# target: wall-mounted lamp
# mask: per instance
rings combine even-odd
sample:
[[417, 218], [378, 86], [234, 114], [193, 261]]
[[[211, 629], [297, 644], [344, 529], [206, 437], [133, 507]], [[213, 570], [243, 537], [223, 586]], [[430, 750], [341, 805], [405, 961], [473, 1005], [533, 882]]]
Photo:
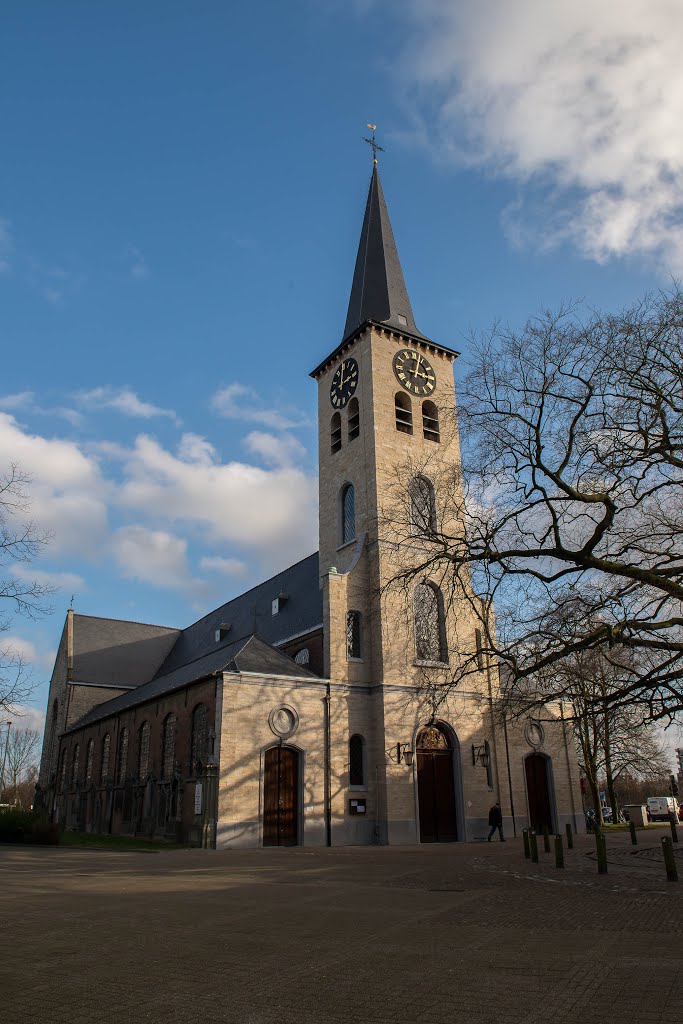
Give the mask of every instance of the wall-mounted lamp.
[[397, 742], [395, 746], [386, 751], [386, 754], [391, 761], [397, 764], [405, 763], [408, 767], [412, 766], [414, 758], [414, 753], [409, 744]]
[[474, 767], [478, 762], [483, 768], [488, 768], [490, 764], [490, 753], [488, 743], [484, 742], [481, 746], [472, 745], [472, 763]]

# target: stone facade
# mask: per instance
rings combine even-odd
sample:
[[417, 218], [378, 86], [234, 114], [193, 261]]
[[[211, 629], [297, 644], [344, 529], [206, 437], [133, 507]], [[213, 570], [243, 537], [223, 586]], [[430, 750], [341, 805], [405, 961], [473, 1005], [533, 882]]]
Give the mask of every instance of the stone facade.
[[[464, 688], [444, 689], [462, 652], [476, 650], [475, 595], [444, 596], [428, 565], [414, 578], [409, 574], [424, 562], [425, 546], [411, 518], [411, 489], [418, 477], [432, 487], [434, 520], [451, 536], [462, 529], [458, 434], [452, 366], [456, 353], [396, 324], [413, 322], [395, 250], [387, 252], [387, 303], [396, 305], [382, 321], [364, 320], [314, 373], [319, 392], [319, 578], [310, 585], [322, 588], [322, 628], [316, 611], [294, 635], [275, 636], [247, 659], [244, 638], [221, 660], [223, 632], [230, 636], [234, 607], [225, 605], [224, 621], [194, 654], [186, 666], [172, 660], [165, 676], [162, 661], [179, 632], [145, 626], [147, 677], [114, 691], [116, 673], [75, 683], [71, 663], [74, 622], [68, 616], [48, 699], [57, 709], [53, 728], [47, 730], [40, 781], [55, 816], [67, 826], [173, 836], [184, 842], [219, 846], [392, 844], [485, 839], [490, 806], [499, 801], [508, 833], [531, 823], [559, 831], [569, 821], [577, 830], [582, 818], [577, 766], [571, 734], [559, 708], [548, 708], [543, 723], [502, 724], [498, 712], [498, 670], [483, 658]], [[430, 363], [436, 380], [427, 399], [410, 393], [394, 373], [394, 357], [401, 351], [415, 352]], [[424, 657], [416, 637], [415, 587], [427, 585], [438, 614], [439, 651]], [[330, 386], [343, 360], [351, 357], [358, 363], [358, 379], [353, 401], [337, 409], [330, 402]], [[394, 246], [381, 193], [374, 174], [363, 237], [373, 230], [372, 202], [384, 232], [377, 246]], [[191, 757], [194, 711], [205, 706], [212, 728], [199, 758]], [[355, 528], [352, 539], [342, 534], [342, 497], [349, 484], [354, 488]], [[110, 745], [108, 770], [84, 776], [89, 741], [101, 763], [106, 735]], [[174, 770], [164, 769], [165, 723], [174, 714]], [[294, 610], [302, 594], [272, 593], [274, 616], [281, 600]], [[124, 728], [128, 736], [127, 769], [122, 775], [116, 768]], [[140, 745], [147, 722], [150, 750], [141, 766]], [[105, 663], [113, 647], [103, 639], [100, 659]], [[397, 422], [396, 395], [400, 394], [405, 418]], [[365, 279], [356, 267], [354, 290]], [[91, 644], [87, 664], [98, 666]], [[78, 743], [78, 773], [71, 771]], [[406, 585], [396, 582], [407, 571]]]

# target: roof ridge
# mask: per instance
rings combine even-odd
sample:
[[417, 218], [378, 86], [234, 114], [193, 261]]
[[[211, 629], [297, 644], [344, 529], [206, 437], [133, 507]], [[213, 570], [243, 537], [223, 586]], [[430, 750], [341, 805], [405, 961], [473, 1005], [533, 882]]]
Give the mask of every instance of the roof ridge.
[[119, 618], [110, 616], [98, 616], [86, 613], [82, 613], [74, 611], [74, 618], [81, 618], [94, 619], [100, 621], [105, 621], [123, 623], [134, 625], [147, 626], [154, 628], [164, 629], [170, 632], [182, 632], [182, 628], [166, 626], [159, 623], [151, 623]]

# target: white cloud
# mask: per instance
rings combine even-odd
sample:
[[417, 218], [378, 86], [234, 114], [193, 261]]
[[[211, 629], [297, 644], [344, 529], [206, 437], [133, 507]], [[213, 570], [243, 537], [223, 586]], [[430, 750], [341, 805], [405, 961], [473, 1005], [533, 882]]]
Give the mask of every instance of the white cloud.
[[0, 645], [5, 656], [15, 657], [31, 667], [51, 674], [56, 655], [56, 650], [40, 653], [33, 643], [15, 635], [3, 635], [0, 639]]
[[185, 433], [182, 436], [178, 446], [178, 457], [185, 462], [195, 462], [207, 466], [214, 464], [217, 458], [217, 452], [213, 445], [206, 439], [193, 433]]
[[278, 548], [293, 561], [308, 551], [315, 542], [317, 486], [315, 480], [301, 469], [288, 466], [266, 469], [235, 461], [224, 464], [207, 464], [205, 460], [188, 462], [175, 457], [152, 438], [143, 435], [138, 437], [126, 467], [126, 481], [121, 489], [119, 499], [123, 505], [154, 518], [177, 522], [184, 521], [208, 529], [211, 542], [229, 540], [260, 550]]
[[24, 431], [10, 414], [0, 412], [0, 468], [16, 463], [33, 478], [29, 488], [32, 518], [39, 527], [52, 532], [53, 536], [49, 549], [51, 556], [68, 552], [83, 554], [93, 553], [100, 548], [107, 532], [107, 501], [111, 488], [101, 476], [96, 460], [88, 457], [72, 442], [54, 438], [50, 439]]
[[248, 451], [263, 458], [268, 464], [279, 466], [286, 466], [303, 459], [306, 454], [306, 450], [302, 444], [290, 434], [285, 433], [278, 435], [257, 431], [253, 431], [245, 437], [244, 442]]
[[141, 400], [136, 393], [127, 388], [117, 389], [105, 387], [98, 387], [87, 391], [81, 392], [75, 396], [77, 401], [85, 407], [91, 409], [111, 408], [127, 416], [139, 418], [167, 417], [177, 421], [175, 412]]
[[[27, 705], [22, 704], [18, 704], [13, 707], [11, 714], [12, 729], [33, 729], [37, 731], [42, 735], [45, 724], [45, 710]], [[40, 747], [37, 748], [36, 755], [37, 760], [40, 756]], [[2, 740], [4, 740], [5, 730], [3, 726], [2, 735]]]
[[[255, 431], [249, 442], [250, 449], [273, 462], [265, 467], [238, 460], [222, 463], [213, 445], [199, 434], [184, 434], [175, 453], [148, 436], [140, 435], [132, 447], [106, 441], [83, 444], [31, 434], [8, 413], [0, 412], [0, 468], [16, 461], [33, 479], [29, 489], [32, 515], [37, 525], [55, 534], [45, 553], [51, 560], [50, 571], [36, 569], [35, 562], [26, 568], [26, 575], [62, 587], [68, 595], [84, 590], [85, 582], [64, 560], [76, 557], [100, 564], [111, 557], [122, 575], [163, 586], [185, 588], [196, 598], [209, 595], [205, 585], [194, 579], [190, 569], [188, 540], [193, 542], [191, 559], [198, 559], [202, 570], [238, 576], [243, 572], [242, 552], [262, 558], [272, 572], [314, 550], [317, 536], [317, 484], [315, 476], [292, 462], [304, 451], [289, 435], [278, 439]], [[203, 554], [241, 545], [236, 558], [216, 558], [201, 562]]]
[[10, 258], [13, 248], [13, 240], [8, 220], [0, 218], [0, 273], [5, 273], [9, 271], [10, 267]]
[[217, 391], [211, 398], [211, 408], [221, 416], [246, 422], [258, 423], [273, 429], [290, 429], [307, 425], [307, 420], [294, 412], [266, 407], [263, 400], [255, 390], [239, 383], [234, 383]]
[[149, 270], [144, 256], [140, 250], [135, 246], [131, 245], [128, 250], [131, 260], [130, 273], [131, 277], [140, 280], [146, 278], [149, 274]]
[[42, 585], [74, 593], [88, 588], [85, 581], [79, 574], [66, 571], [48, 571], [39, 569], [33, 564], [26, 565], [18, 564], [12, 568], [13, 575], [25, 581], [35, 581]]
[[34, 402], [34, 393], [30, 391], [25, 391], [8, 395], [0, 397], [0, 410], [7, 411], [13, 411], [32, 407]]
[[129, 525], [118, 530], [112, 535], [111, 547], [115, 558], [124, 576], [157, 586], [176, 589], [195, 588], [195, 582], [192, 578], [187, 561], [187, 543], [184, 539], [161, 530], [152, 530], [139, 525]]
[[207, 556], [201, 558], [199, 566], [204, 571], [220, 573], [229, 576], [234, 576], [240, 578], [246, 576], [249, 567], [243, 561], [233, 558], [227, 558], [216, 556]]
[[[418, 134], [426, 145], [435, 145], [439, 154], [465, 165], [482, 166], [520, 184], [524, 201], [519, 211], [507, 210], [507, 224], [513, 233], [529, 236], [529, 221], [546, 242], [571, 240], [585, 256], [600, 261], [631, 254], [650, 254], [671, 263], [673, 271], [683, 270], [683, 64], [680, 58], [680, 41], [683, 36], [683, 7], [678, 0], [624, 0], [617, 2], [542, 0], [480, 0], [475, 5], [449, 0], [421, 0], [408, 6], [418, 31], [409, 60], [401, 63], [401, 74], [410, 78]], [[538, 188], [544, 190], [541, 208]]]

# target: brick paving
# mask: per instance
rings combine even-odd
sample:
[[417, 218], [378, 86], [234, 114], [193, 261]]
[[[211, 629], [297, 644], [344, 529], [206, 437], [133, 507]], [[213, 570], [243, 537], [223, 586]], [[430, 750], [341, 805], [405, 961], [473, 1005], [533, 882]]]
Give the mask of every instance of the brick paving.
[[421, 847], [119, 853], [92, 850], [0, 848], [0, 1020], [5, 1024], [71, 1024], [75, 1022], [186, 1022], [260, 1024], [431, 1022], [435, 1024], [540, 1024], [544, 1022], [633, 1022], [683, 1024], [683, 862], [680, 884], [666, 883], [658, 833], [652, 832], [633, 850], [628, 835], [608, 836], [609, 875], [598, 877], [591, 837], [579, 837], [563, 872], [542, 849], [538, 866], [524, 859], [520, 840], [489, 844]]

